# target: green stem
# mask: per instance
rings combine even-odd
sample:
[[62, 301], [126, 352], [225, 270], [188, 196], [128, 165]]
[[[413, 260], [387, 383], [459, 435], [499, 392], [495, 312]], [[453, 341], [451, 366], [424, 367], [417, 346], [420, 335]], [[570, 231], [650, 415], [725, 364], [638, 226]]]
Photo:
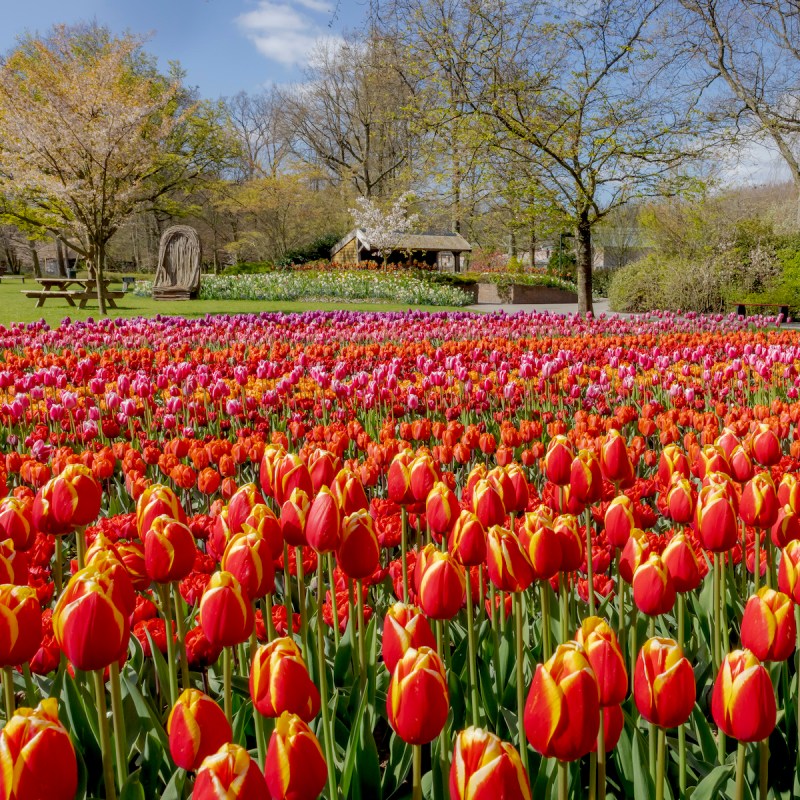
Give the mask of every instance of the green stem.
[[600, 710], [600, 719], [597, 742], [597, 749], [596, 753], [597, 759], [597, 795], [600, 800], [605, 800], [606, 794], [606, 753], [605, 742], [604, 719], [604, 712], [602, 707]]
[[466, 588], [467, 637], [468, 641], [468, 667], [470, 687], [471, 716], [473, 726], [477, 727], [479, 724], [478, 691], [476, 672], [476, 650], [474, 626], [474, 613], [472, 596], [471, 583], [467, 575]]
[[116, 800], [117, 795], [114, 780], [114, 768], [112, 760], [110, 736], [107, 714], [105, 691], [105, 684], [103, 678], [103, 670], [95, 670], [93, 674], [99, 729], [102, 758], [102, 765], [106, 800]]
[[6, 719], [7, 723], [11, 719], [15, 711], [15, 697], [13, 685], [13, 668], [10, 666], [3, 666], [3, 688], [5, 705]]
[[593, 579], [593, 558], [591, 532], [591, 508], [587, 506], [584, 514], [586, 533], [586, 549], [589, 610], [590, 615], [594, 616], [596, 612], [596, 606]]
[[401, 566], [402, 574], [403, 600], [404, 604], [409, 602], [409, 580], [408, 575], [407, 552], [408, 520], [406, 508], [404, 504], [401, 508]]
[[625, 583], [620, 574], [620, 569], [621, 551], [617, 551], [616, 558], [616, 578], [615, 587], [617, 592], [618, 608], [618, 617], [617, 634], [620, 647], [620, 652], [625, 653], [627, 630], [625, 624]]
[[339, 618], [334, 576], [333, 557], [331, 553], [328, 553], [326, 558], [327, 562], [331, 597], [334, 639], [336, 648], [338, 649], [340, 641]]
[[744, 800], [744, 774], [746, 747], [746, 743], [739, 741], [737, 749], [737, 753], [735, 775], [735, 800]]
[[760, 800], [767, 800], [768, 788], [769, 760], [770, 756], [769, 743], [769, 739], [765, 739], [758, 742], [759, 764], [759, 796]]
[[568, 639], [568, 607], [567, 590], [564, 572], [559, 572], [559, 586], [561, 606], [560, 613], [560, 621], [561, 643], [565, 643]]
[[596, 800], [597, 796], [597, 752], [595, 751], [590, 753], [589, 770], [589, 787], [588, 796], [589, 800]]
[[115, 661], [109, 665], [112, 716], [114, 736], [117, 778], [120, 787], [124, 786], [127, 779], [127, 768], [128, 762], [125, 723], [122, 701], [119, 664]]
[[[292, 624], [293, 608], [291, 592], [291, 578], [290, 574], [288, 544], [284, 542], [283, 558], [284, 568], [284, 603], [286, 611], [287, 623], [287, 636], [292, 637], [292, 632], [293, 628]], [[301, 605], [301, 625], [302, 623], [302, 603]], [[307, 654], [304, 650], [304, 657], [307, 658]]]
[[657, 732], [655, 724], [651, 722], [648, 725], [649, 733], [648, 738], [649, 760], [649, 768], [651, 776], [655, 776], [656, 771], [657, 749]]
[[[678, 728], [679, 764], [679, 777], [680, 797], [685, 796], [686, 790], [686, 739], [685, 724], [681, 724]], [[678, 604], [677, 619], [677, 634], [679, 647], [683, 650], [684, 644], [684, 635], [685, 599], [683, 593], [678, 593], [677, 604]]]
[[754, 547], [754, 594], [757, 594], [760, 586], [760, 565], [761, 561], [760, 554], [760, 531], [757, 527], [755, 530]]
[[360, 683], [362, 691], [366, 685], [367, 679], [367, 659], [366, 655], [364, 602], [363, 597], [362, 582], [359, 578], [356, 582], [357, 599], [356, 597], [357, 613], [357, 624], [358, 648], [360, 667]]
[[323, 560], [323, 554], [318, 553], [317, 564], [317, 581], [318, 603], [316, 626], [317, 630], [317, 650], [321, 705], [324, 743], [328, 768], [328, 787], [330, 800], [336, 800], [338, 793], [336, 781], [336, 769], [334, 755], [334, 742], [331, 724], [328, 695], [324, 640], [324, 624], [322, 613], [325, 594]]
[[549, 660], [552, 650], [551, 631], [549, 593], [549, 587], [545, 581], [540, 582], [540, 598], [542, 614], [542, 638], [544, 661]]
[[767, 564], [766, 575], [766, 579], [768, 587], [772, 588], [776, 585], [775, 574], [775, 569], [773, 551], [773, 545], [769, 530], [765, 528], [765, 543]]
[[422, 800], [422, 788], [421, 784], [422, 774], [422, 758], [421, 745], [413, 745], [412, 754], [413, 752], [413, 773], [412, 796], [412, 800]]
[[[638, 614], [636, 605], [632, 603], [631, 610], [631, 621], [630, 632], [631, 636], [630, 643], [630, 680], [631, 694], [634, 690], [633, 686], [636, 663], [638, 655], [638, 647], [637, 618]], [[635, 703], [632, 712], [636, 713]]]
[[569, 766], [567, 762], [558, 761], [558, 800], [568, 800], [569, 782]]
[[62, 540], [60, 536], [55, 536], [55, 543], [54, 562], [53, 573], [54, 577], [56, 598], [60, 597], [62, 592], [63, 584], [62, 563], [63, 559], [62, 548]]
[[185, 604], [180, 594], [178, 581], [172, 584], [172, 591], [175, 607], [178, 641], [177, 641], [181, 672], [181, 686], [184, 691], [190, 688], [190, 680], [188, 659], [185, 642], [186, 634], [186, 622], [185, 618], [186, 614]]
[[83, 569], [85, 565], [86, 542], [85, 537], [85, 527], [81, 526], [75, 530], [76, 548], [76, 556], [79, 569]]
[[158, 591], [161, 602], [162, 612], [165, 622], [166, 641], [167, 651], [167, 661], [169, 677], [169, 701], [170, 707], [174, 706], [177, 700], [178, 693], [177, 688], [177, 667], [175, 657], [175, 646], [173, 636], [171, 599], [168, 586], [163, 584], [158, 584]]
[[523, 617], [521, 592], [515, 592], [513, 596], [514, 604], [514, 612], [516, 627], [516, 667], [518, 726], [518, 730], [520, 754], [524, 771], [528, 774], [528, 760], [527, 745], [524, 724], [525, 690], [523, 642]]
[[273, 606], [271, 594], [267, 594], [264, 599], [262, 610], [262, 619], [265, 624], [266, 637], [268, 642], [272, 641], [276, 636], [273, 621], [272, 610]]
[[658, 733], [658, 741], [657, 766], [655, 778], [656, 800], [664, 800], [665, 782], [665, 728], [659, 728]]
[[223, 648], [223, 680], [224, 710], [228, 721], [232, 726], [232, 648], [227, 646]]
[[715, 673], [718, 672], [721, 662], [721, 608], [720, 585], [720, 570], [721, 558], [719, 553], [714, 553], [712, 580], [714, 633], [713, 634], [713, 654]]

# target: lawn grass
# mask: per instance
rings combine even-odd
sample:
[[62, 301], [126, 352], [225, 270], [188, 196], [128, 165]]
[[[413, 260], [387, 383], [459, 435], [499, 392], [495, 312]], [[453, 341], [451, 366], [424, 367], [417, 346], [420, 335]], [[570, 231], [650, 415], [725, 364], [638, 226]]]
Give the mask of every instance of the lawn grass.
[[[109, 309], [109, 316], [126, 317], [169, 315], [196, 318], [211, 314], [226, 314], [272, 312], [297, 312], [319, 310], [402, 311], [410, 309], [409, 305], [369, 302], [276, 302], [219, 300], [155, 301], [151, 298], [139, 297], [129, 293], [117, 301], [118, 309]], [[43, 307], [37, 308], [35, 299], [25, 297], [22, 291], [42, 288], [31, 278], [26, 278], [24, 286], [19, 279], [4, 277], [0, 282], [0, 324], [7, 325], [16, 322], [28, 323], [44, 320], [52, 327], [56, 327], [65, 318], [82, 321], [99, 316], [96, 300], [83, 310], [70, 306], [65, 299], [48, 299]], [[446, 307], [420, 306], [414, 310], [433, 311], [460, 310]]]

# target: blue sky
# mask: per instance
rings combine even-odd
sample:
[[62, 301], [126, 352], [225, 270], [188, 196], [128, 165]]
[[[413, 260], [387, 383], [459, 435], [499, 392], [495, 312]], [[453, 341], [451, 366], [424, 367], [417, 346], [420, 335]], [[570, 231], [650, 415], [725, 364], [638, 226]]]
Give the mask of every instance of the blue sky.
[[4, 4], [0, 37], [0, 52], [5, 53], [14, 46], [17, 37], [23, 32], [44, 32], [57, 23], [71, 23], [94, 19], [118, 32], [152, 33], [147, 49], [158, 57], [164, 67], [169, 60], [178, 60], [187, 72], [187, 83], [198, 88], [204, 97], [214, 98], [243, 90], [251, 92], [271, 83], [285, 83], [301, 80], [301, 70], [316, 39], [340, 36], [343, 30], [356, 28], [366, 15], [368, 0], [290, 0], [67, 0], [17, 0]]

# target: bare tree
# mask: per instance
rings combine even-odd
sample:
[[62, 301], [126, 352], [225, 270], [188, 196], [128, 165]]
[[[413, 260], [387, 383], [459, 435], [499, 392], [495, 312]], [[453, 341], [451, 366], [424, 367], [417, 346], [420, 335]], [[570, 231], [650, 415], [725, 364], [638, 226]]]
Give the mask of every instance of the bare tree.
[[800, 6], [796, 0], [679, 0], [687, 11], [685, 47], [688, 53], [699, 56], [705, 64], [710, 85], [721, 84], [728, 89], [723, 96], [709, 92], [737, 124], [737, 134], [772, 142], [788, 168], [798, 194], [797, 222], [800, 226]]
[[413, 150], [410, 127], [403, 113], [410, 89], [389, 61], [390, 51], [374, 38], [363, 41], [350, 37], [341, 43], [323, 42], [319, 44], [313, 61], [305, 76], [306, 82], [281, 95], [283, 110], [295, 134], [298, 155], [310, 163], [324, 168], [341, 180], [351, 183], [359, 195], [370, 196], [391, 194], [401, 178], [401, 172], [411, 161]]

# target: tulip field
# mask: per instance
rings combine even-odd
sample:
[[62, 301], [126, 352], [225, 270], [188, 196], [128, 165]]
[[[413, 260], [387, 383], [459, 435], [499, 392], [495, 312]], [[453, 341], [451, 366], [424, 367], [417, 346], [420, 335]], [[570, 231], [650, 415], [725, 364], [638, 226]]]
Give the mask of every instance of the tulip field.
[[302, 314], [104, 320], [0, 327], [0, 661], [3, 695], [0, 740], [0, 800], [179, 798], [259, 800], [455, 798], [459, 800], [792, 798], [800, 795], [800, 337], [765, 318], [653, 314], [623, 319], [524, 314], [306, 312]]

